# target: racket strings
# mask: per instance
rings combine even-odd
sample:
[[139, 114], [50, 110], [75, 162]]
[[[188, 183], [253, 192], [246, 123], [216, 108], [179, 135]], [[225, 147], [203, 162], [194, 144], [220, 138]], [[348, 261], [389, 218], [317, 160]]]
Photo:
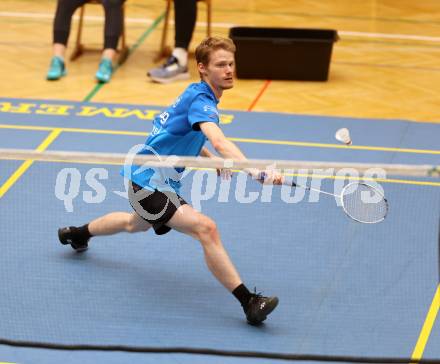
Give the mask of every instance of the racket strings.
[[354, 183], [346, 186], [342, 193], [342, 203], [345, 213], [355, 220], [364, 223], [376, 223], [382, 221], [388, 213], [388, 205], [387, 201], [379, 191], [370, 185], [359, 183]]

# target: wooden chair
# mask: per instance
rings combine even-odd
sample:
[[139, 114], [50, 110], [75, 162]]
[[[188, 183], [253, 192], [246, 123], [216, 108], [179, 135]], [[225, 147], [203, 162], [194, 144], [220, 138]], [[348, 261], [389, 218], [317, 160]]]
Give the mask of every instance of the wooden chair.
[[[170, 14], [171, 10], [171, 4], [174, 0], [166, 0], [166, 6], [164, 18], [164, 26], [162, 32], [161, 41], [159, 51], [157, 55], [154, 60], [156, 62], [160, 61], [162, 58], [170, 56], [172, 49], [166, 45]], [[197, 0], [206, 3], [207, 23], [207, 37], [211, 36], [211, 30], [212, 8], [212, 0]]]
[[[84, 19], [85, 7], [88, 4], [98, 4], [102, 5], [102, 0], [88, 0], [86, 4], [80, 7], [80, 14], [78, 28], [75, 45], [74, 49], [70, 57], [71, 62], [76, 59], [82, 55], [86, 49], [82, 43], [81, 44], [81, 39]], [[125, 15], [124, 13], [125, 1], [122, 5], [122, 14], [123, 20], [121, 37], [121, 44], [120, 49], [117, 50], [119, 54], [118, 59], [118, 64], [124, 63], [128, 56], [129, 49], [126, 43], [125, 32]]]

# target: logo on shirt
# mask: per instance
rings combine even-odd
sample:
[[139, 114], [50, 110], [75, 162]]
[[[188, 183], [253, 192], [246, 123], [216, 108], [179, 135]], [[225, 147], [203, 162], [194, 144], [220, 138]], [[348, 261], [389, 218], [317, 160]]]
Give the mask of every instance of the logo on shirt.
[[205, 105], [203, 108], [204, 112], [209, 112], [211, 113], [207, 116], [213, 119], [217, 119], [219, 116], [218, 110], [214, 107], [210, 105]]
[[166, 112], [164, 112], [159, 115], [160, 122], [163, 126], [165, 124], [169, 117], [170, 116], [168, 112], [164, 111]]
[[180, 95], [174, 102], [172, 106], [174, 108], [176, 108], [180, 102], [182, 98]]

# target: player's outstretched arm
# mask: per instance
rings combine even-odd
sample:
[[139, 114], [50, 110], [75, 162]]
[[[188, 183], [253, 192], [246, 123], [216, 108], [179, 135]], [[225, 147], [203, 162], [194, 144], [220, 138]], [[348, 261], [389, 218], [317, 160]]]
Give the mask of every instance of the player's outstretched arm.
[[246, 160], [246, 157], [236, 145], [227, 139], [222, 131], [218, 126], [218, 125], [212, 122], [205, 122], [200, 124], [200, 128], [203, 133], [208, 139], [211, 143], [215, 150], [224, 158], [228, 158], [236, 160]]
[[[214, 148], [223, 158], [227, 158], [237, 160], [246, 160], [247, 158], [243, 153], [234, 143], [227, 139], [222, 131], [218, 126], [218, 125], [212, 122], [205, 122], [200, 124], [200, 128], [201, 130], [211, 143]], [[282, 183], [282, 176], [277, 173], [275, 174], [266, 172], [264, 174], [268, 177], [260, 182], [280, 184]], [[260, 180], [263, 173], [259, 170], [254, 168], [250, 168], [245, 171], [255, 179]]]

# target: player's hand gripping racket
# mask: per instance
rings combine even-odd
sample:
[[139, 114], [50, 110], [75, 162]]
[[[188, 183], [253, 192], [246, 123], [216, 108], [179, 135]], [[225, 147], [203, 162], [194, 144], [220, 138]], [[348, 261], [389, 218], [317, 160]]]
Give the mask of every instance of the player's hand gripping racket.
[[[343, 210], [351, 219], [363, 223], [377, 223], [383, 221], [387, 215], [389, 208], [388, 202], [381, 191], [369, 184], [361, 182], [352, 182], [343, 187], [340, 195], [338, 195], [310, 187], [299, 185], [294, 182], [288, 182], [284, 180], [283, 183], [290, 186], [302, 188], [311, 191], [315, 191], [319, 193], [336, 197], [340, 199]], [[261, 172], [259, 179], [264, 182], [267, 176], [265, 172]]]

